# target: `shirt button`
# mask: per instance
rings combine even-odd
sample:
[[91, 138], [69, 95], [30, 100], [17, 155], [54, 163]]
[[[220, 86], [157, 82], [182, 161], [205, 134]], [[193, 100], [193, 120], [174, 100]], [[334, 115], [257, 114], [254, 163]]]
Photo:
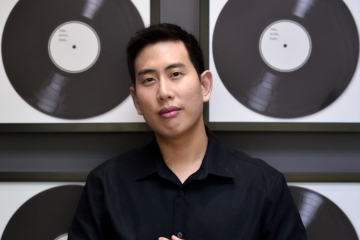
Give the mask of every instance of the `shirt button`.
[[177, 235], [178, 238], [182, 238], [183, 234], [180, 232], [178, 232]]
[[184, 191], [179, 191], [179, 195], [182, 196], [185, 194]]

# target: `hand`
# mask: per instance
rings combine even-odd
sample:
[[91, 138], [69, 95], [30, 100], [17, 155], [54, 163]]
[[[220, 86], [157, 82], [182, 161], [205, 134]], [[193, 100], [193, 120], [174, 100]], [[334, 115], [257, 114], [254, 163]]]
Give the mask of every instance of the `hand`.
[[163, 237], [161, 237], [157, 240], [184, 240], [186, 239], [181, 239], [179, 238], [174, 235], [170, 238], [172, 239], [170, 239]]

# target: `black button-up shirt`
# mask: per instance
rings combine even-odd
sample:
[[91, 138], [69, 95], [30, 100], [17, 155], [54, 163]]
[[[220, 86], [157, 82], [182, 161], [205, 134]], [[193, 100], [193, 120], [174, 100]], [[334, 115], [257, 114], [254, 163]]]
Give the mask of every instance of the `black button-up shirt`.
[[91, 239], [148, 240], [156, 240], [161, 236], [170, 238], [172, 234], [187, 240], [203, 240], [208, 239], [215, 240], [234, 239], [249, 240], [306, 240], [306, 233], [300, 217], [282, 174], [261, 160], [252, 158], [244, 153], [233, 150], [219, 142], [213, 134], [207, 130], [209, 140], [206, 153], [200, 169], [192, 175], [182, 184], [173, 172], [166, 166], [158, 146], [156, 140], [141, 148], [118, 156], [105, 162], [90, 173], [69, 232], [69, 240]]

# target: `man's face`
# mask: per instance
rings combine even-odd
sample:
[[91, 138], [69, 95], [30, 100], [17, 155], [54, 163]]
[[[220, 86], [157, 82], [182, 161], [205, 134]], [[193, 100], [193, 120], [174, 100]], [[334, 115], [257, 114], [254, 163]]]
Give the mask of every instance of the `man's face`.
[[206, 71], [201, 75], [200, 79], [192, 63], [189, 58], [187, 50], [182, 42], [159, 42], [159, 43], [147, 46], [140, 52], [135, 60], [135, 77], [136, 91], [133, 87], [129, 88], [136, 108], [139, 114], [143, 115], [148, 124], [158, 136], [167, 137], [175, 137], [185, 133], [195, 128], [203, 125], [202, 111], [203, 109], [203, 103], [209, 100], [212, 86], [212, 77], [210, 72]]

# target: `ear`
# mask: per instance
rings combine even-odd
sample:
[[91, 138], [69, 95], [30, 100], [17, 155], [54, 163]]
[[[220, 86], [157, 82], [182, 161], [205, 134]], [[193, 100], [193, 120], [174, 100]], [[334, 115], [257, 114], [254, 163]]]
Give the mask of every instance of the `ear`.
[[142, 115], [141, 107], [140, 107], [137, 97], [135, 88], [132, 86], [128, 89], [130, 90], [130, 94], [131, 94], [134, 105], [139, 115]]
[[203, 95], [203, 102], [207, 102], [211, 99], [210, 98], [213, 84], [212, 73], [208, 70], [207, 70], [203, 72], [200, 77], [202, 93]]

